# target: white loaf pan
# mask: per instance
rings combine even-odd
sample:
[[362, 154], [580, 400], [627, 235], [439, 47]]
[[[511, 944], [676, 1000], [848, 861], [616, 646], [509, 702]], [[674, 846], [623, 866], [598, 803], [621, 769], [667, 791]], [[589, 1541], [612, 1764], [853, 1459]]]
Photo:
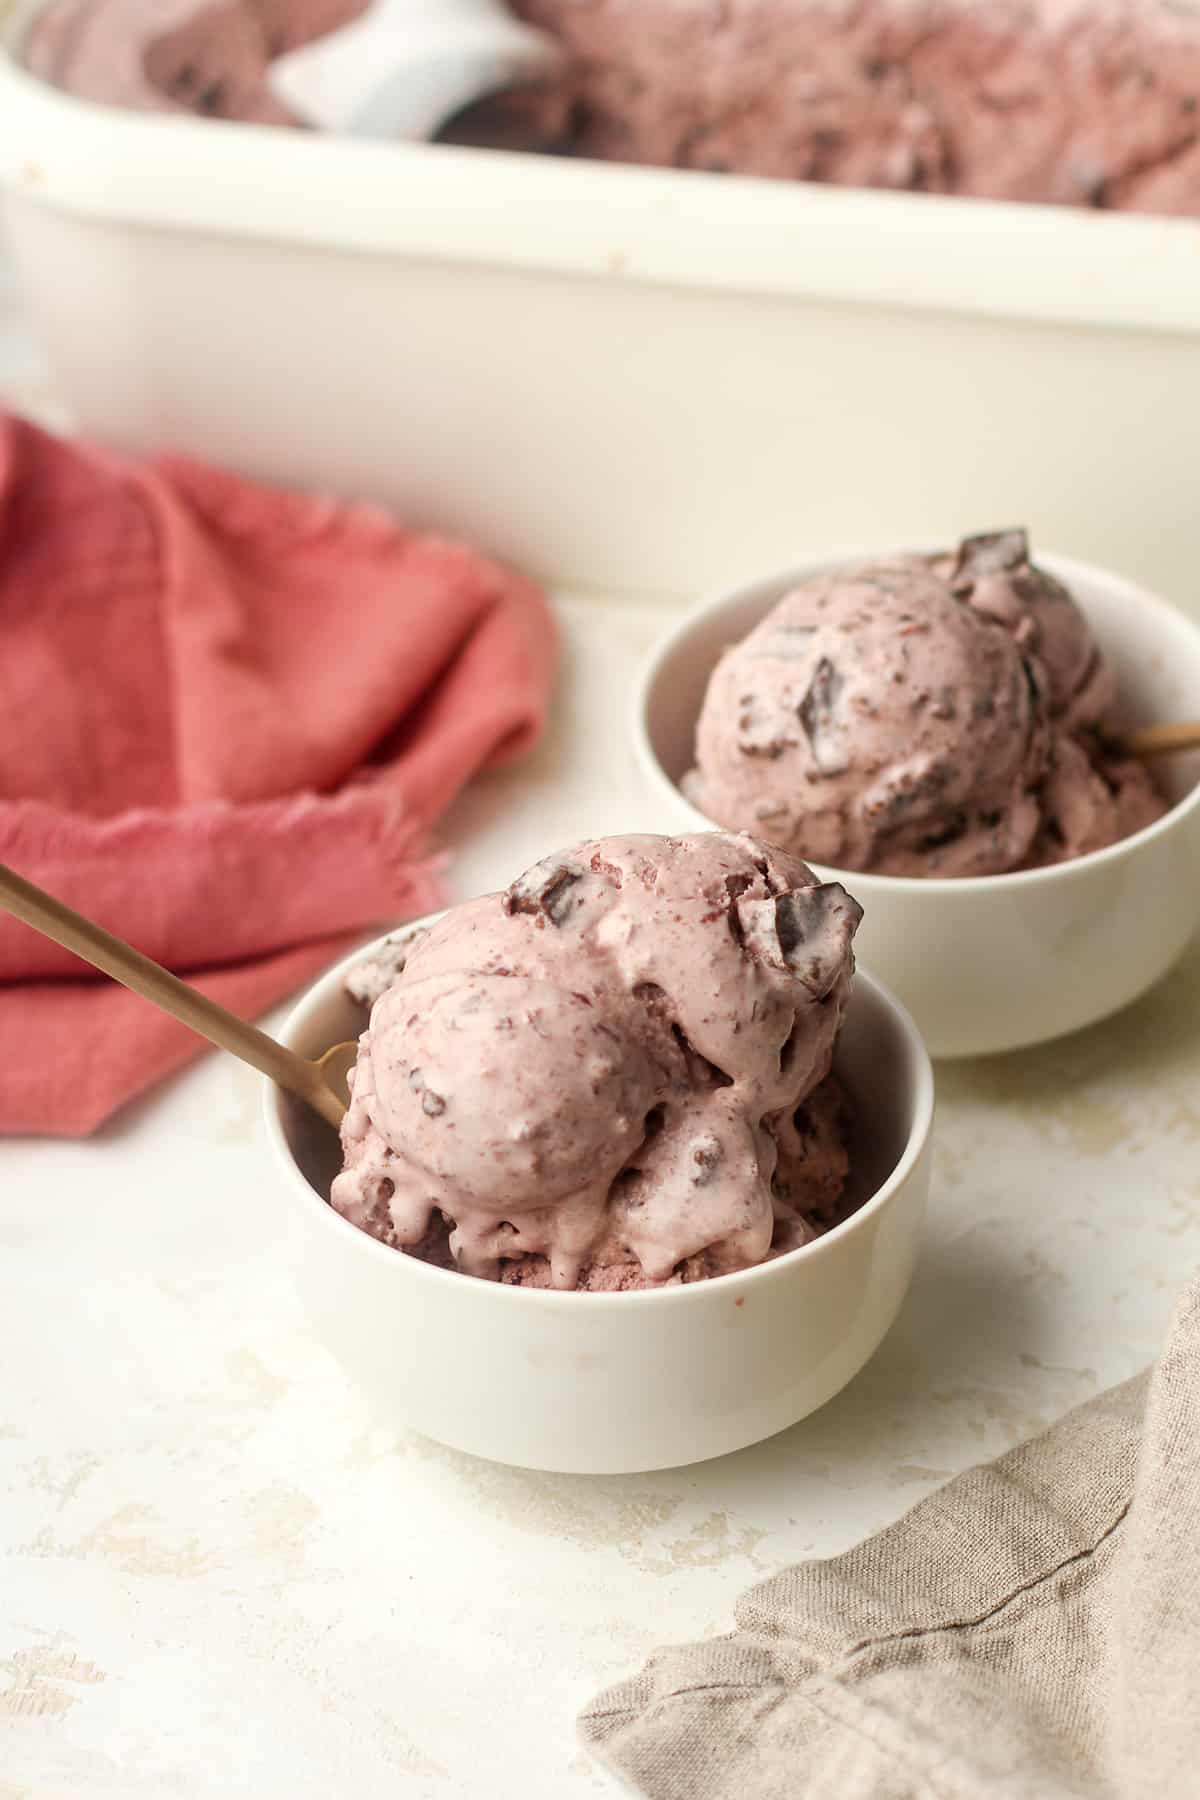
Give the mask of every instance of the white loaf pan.
[[133, 451], [171, 445], [265, 476], [389, 500], [414, 521], [466, 532], [550, 580], [676, 595], [719, 587], [847, 541], [935, 541], [1010, 523], [1199, 608], [1195, 490], [1200, 462], [1200, 222], [1081, 213], [432, 147], [361, 142], [90, 106], [51, 90], [19, 69], [15, 54], [34, 8], [11, 15], [0, 54], [0, 176], [11, 243], [65, 397], [83, 429]]

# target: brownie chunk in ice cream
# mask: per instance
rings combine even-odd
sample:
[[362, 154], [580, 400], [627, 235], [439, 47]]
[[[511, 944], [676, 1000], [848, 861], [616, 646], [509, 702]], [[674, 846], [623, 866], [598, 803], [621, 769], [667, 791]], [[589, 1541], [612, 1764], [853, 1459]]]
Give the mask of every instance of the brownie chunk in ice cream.
[[841, 1217], [847, 1170], [847, 1101], [829, 1071], [854, 968], [852, 942], [862, 911], [839, 883], [819, 883], [803, 863], [746, 837], [714, 833], [675, 839], [639, 836], [588, 842], [535, 866], [505, 891], [462, 905], [351, 977], [351, 992], [374, 1001], [360, 1047], [343, 1134], [345, 1166], [330, 1195], [338, 1212], [388, 1244], [476, 1276], [523, 1284], [595, 1291], [657, 1286], [742, 1270], [809, 1241]]
[[696, 730], [695, 765], [682, 784], [695, 805], [723, 827], [746, 829], [796, 854], [836, 867], [902, 876], [956, 877], [990, 875], [1075, 857], [1117, 841], [1161, 816], [1166, 806], [1143, 767], [1108, 752], [1101, 732], [1114, 698], [1114, 679], [1081, 609], [1063, 585], [1032, 562], [1023, 531], [974, 536], [945, 556], [900, 555], [816, 575], [787, 593], [750, 634], [722, 656], [710, 680]]

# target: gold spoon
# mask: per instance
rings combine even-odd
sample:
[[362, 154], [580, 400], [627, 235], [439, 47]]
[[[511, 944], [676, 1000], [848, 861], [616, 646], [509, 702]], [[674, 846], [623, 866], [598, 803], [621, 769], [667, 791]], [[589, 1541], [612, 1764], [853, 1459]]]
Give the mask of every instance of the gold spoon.
[[233, 1014], [121, 940], [0, 863], [0, 907], [156, 1005], [211, 1042], [243, 1060], [310, 1105], [330, 1126], [339, 1127], [347, 1108], [346, 1075], [355, 1058], [357, 1046], [352, 1042], [338, 1044], [311, 1062]]
[[1149, 726], [1126, 734], [1118, 740], [1118, 747], [1124, 754], [1143, 759], [1147, 759], [1200, 748], [1200, 721], [1193, 721]]

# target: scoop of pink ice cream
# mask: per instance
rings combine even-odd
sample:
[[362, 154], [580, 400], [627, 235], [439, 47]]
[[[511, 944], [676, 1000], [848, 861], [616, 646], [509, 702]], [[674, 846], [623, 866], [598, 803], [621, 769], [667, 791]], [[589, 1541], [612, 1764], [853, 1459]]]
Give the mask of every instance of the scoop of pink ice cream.
[[1164, 813], [1166, 806], [1145, 769], [1108, 754], [1101, 733], [1115, 696], [1115, 681], [1082, 609], [1062, 583], [1032, 562], [1025, 532], [1015, 530], [974, 536], [944, 556], [897, 556], [816, 576], [790, 592], [744, 640], [724, 653], [710, 680], [696, 730], [696, 766], [683, 780], [684, 791], [715, 823], [748, 830], [816, 862], [891, 875], [941, 877], [990, 875], [1077, 857], [1118, 841]]
[[1035, 791], [1046, 767], [1049, 738], [1041, 675], [1010, 631], [957, 597], [924, 557], [902, 556], [815, 576], [792, 590], [743, 641], [726, 652], [713, 673], [697, 727], [696, 766], [683, 783], [692, 801], [719, 825], [747, 829], [819, 862], [892, 874], [980, 875], [1014, 867], [1030, 853], [1040, 821]]
[[[820, 1218], [835, 1203], [844, 1177], [844, 1139], [797, 1122], [797, 1111], [827, 1076], [853, 970], [852, 941], [861, 913], [839, 884], [820, 884], [803, 863], [748, 839], [716, 833], [687, 838], [628, 837], [589, 842], [539, 864], [505, 891], [461, 906], [395, 953], [396, 973], [375, 1000], [360, 1048], [343, 1138], [347, 1166], [332, 1186], [331, 1203], [349, 1219], [388, 1242], [437, 1259], [439, 1215], [449, 1223], [448, 1252], [464, 1272], [568, 1288], [649, 1285], [752, 1266], [770, 1255], [780, 1219], [797, 1243], [816, 1233], [803, 1208]], [[380, 970], [373, 969], [358, 989], [371, 992]]]
[[[848, 1144], [852, 1120], [849, 1098], [833, 1074], [820, 1084], [797, 1112], [786, 1146], [779, 1128], [780, 1156], [772, 1186], [775, 1218], [768, 1260], [800, 1248], [841, 1221], [853, 1208], [845, 1199], [850, 1166]], [[719, 1274], [721, 1269], [705, 1251], [683, 1260], [665, 1280], [652, 1279], [621, 1239], [614, 1219], [582, 1265], [575, 1287], [580, 1292], [625, 1292], [688, 1284]], [[499, 1279], [508, 1285], [546, 1289], [553, 1285], [551, 1266], [546, 1256], [517, 1254], [500, 1260]], [[450, 1271], [457, 1268], [451, 1245], [452, 1228], [437, 1211], [423, 1240], [408, 1249], [413, 1256]]]

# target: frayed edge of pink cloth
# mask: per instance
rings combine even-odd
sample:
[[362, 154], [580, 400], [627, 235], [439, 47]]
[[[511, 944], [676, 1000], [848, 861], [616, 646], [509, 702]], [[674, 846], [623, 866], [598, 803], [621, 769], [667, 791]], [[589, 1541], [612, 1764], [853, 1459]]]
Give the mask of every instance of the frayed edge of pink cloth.
[[[309, 795], [250, 807], [221, 804], [172, 812], [147, 809], [106, 820], [83, 819], [29, 803], [0, 807], [0, 861], [10, 861], [68, 903], [100, 920], [113, 914], [136, 945], [242, 1018], [256, 1016], [279, 1002], [364, 937], [371, 918], [383, 929], [444, 904], [440, 856], [408, 860], [420, 837], [418, 826], [401, 822], [395, 793], [364, 788], [327, 799]], [[205, 1042], [184, 1026], [6, 915], [0, 915], [0, 968], [20, 970], [21, 979], [0, 979], [0, 1133], [86, 1137], [130, 1102], [204, 1052]], [[265, 940], [262, 904], [246, 913], [256, 928], [240, 938], [230, 889], [262, 880], [271, 894], [286, 893], [290, 867], [292, 902], [282, 899]], [[189, 956], [182, 964], [170, 954], [174, 907], [186, 909]], [[322, 880], [306, 890], [302, 866], [309, 853], [318, 859]], [[211, 955], [195, 925], [211, 906]], [[129, 867], [137, 866], [142, 879], [134, 895], [128, 884]]]
[[[38, 802], [0, 803], [0, 860], [178, 973], [236, 963], [391, 918], [408, 888], [427, 889], [433, 868], [420, 854], [424, 831], [410, 819], [395, 788], [360, 785], [329, 797], [306, 794], [251, 804], [217, 802], [177, 809], [137, 809], [105, 819], [68, 814]], [[0, 913], [0, 983], [81, 977], [80, 960], [6, 914]], [[319, 880], [306, 880], [306, 868], [319, 870]]]
[[[442, 894], [424, 842], [433, 822], [475, 774], [521, 753], [543, 727], [559, 642], [554, 618], [536, 584], [464, 545], [410, 531], [383, 508], [267, 486], [177, 455], [137, 464], [104, 450], [63, 443], [14, 416], [0, 414], [0, 719], [8, 732], [0, 815], [0, 859], [244, 1015], [270, 1007], [347, 944], [438, 904]], [[0, 1086], [0, 1131], [81, 1136], [201, 1048], [201, 1042], [16, 921], [0, 915], [0, 1050], [11, 1074]]]
[[[7, 1070], [0, 1091], [0, 1134], [80, 1139], [89, 1136], [167, 1077], [184, 1068], [206, 1049], [205, 1041], [134, 993], [102, 980], [25, 983], [0, 987], [0, 1052]], [[255, 1018], [304, 986], [364, 936], [355, 932], [297, 947], [242, 965], [193, 974], [190, 979], [200, 991], [241, 1017]], [[403, 913], [411, 916], [441, 904], [441, 893], [433, 883], [416, 887]]]

